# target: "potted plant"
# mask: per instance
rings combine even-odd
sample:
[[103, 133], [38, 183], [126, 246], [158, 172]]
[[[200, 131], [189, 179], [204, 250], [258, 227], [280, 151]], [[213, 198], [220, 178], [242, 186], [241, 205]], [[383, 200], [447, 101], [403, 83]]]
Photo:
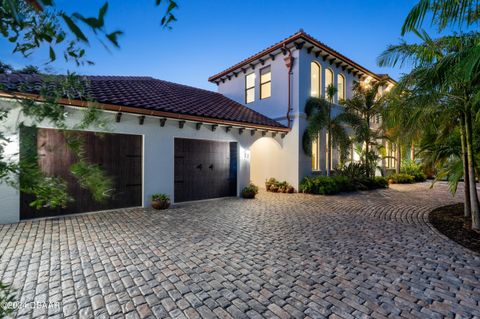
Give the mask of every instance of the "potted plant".
[[266, 190], [269, 191], [270, 191], [270, 187], [273, 185], [277, 184], [278, 183], [276, 179], [272, 177], [265, 181]]
[[170, 206], [170, 198], [165, 194], [153, 194], [151, 198], [151, 205], [153, 209], [159, 210], [168, 209]]
[[258, 187], [255, 185], [251, 183], [243, 189], [241, 195], [242, 193], [242, 197], [248, 199], [253, 199], [258, 192]]

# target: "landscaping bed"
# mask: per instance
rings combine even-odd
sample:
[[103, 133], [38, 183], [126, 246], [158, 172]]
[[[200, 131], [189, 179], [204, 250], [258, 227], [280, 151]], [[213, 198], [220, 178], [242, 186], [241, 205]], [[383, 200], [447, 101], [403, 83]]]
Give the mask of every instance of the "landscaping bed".
[[465, 218], [463, 215], [463, 203], [441, 207], [434, 210], [429, 214], [429, 220], [432, 225], [443, 234], [459, 244], [475, 252], [480, 253], [480, 233], [472, 230], [471, 227], [471, 218]]

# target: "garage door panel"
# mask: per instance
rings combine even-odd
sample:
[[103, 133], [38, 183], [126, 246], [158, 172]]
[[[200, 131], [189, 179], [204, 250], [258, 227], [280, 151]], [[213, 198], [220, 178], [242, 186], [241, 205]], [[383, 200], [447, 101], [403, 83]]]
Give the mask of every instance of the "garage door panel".
[[[175, 141], [175, 158], [182, 156], [184, 160], [175, 162], [175, 176], [182, 176], [182, 183], [176, 181], [174, 193], [176, 202], [213, 198], [236, 195], [236, 157], [231, 160], [231, 147], [236, 148], [236, 143], [200, 140], [184, 139], [177, 138]], [[231, 178], [234, 174], [234, 179]]]
[[[70, 171], [70, 167], [76, 160], [75, 155], [68, 149], [64, 133], [53, 129], [36, 129], [37, 151], [39, 158], [39, 165], [42, 171], [48, 176], [58, 176], [66, 180], [69, 193], [75, 200], [64, 209], [43, 209], [37, 210], [32, 208], [28, 205], [34, 198], [30, 195], [22, 193], [20, 206], [22, 219], [46, 216], [51, 216], [109, 209], [138, 206], [142, 205], [142, 136], [116, 134], [96, 134], [92, 132], [68, 132], [69, 136], [73, 136], [80, 139], [84, 142], [85, 156], [88, 162], [101, 166], [104, 171], [113, 180], [112, 198], [100, 203], [94, 201], [89, 191], [80, 187], [77, 181]], [[22, 128], [21, 133], [25, 130], [31, 131], [33, 128]]]

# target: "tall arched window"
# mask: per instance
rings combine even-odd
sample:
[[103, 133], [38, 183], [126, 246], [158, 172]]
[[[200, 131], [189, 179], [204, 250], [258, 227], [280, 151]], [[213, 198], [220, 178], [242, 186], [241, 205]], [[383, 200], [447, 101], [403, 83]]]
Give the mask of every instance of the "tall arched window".
[[328, 98], [327, 94], [327, 90], [328, 86], [333, 84], [333, 79], [334, 79], [333, 75], [333, 71], [332, 70], [327, 68], [325, 71], [325, 97]]
[[321, 68], [319, 64], [313, 61], [311, 63], [311, 94], [309, 94], [313, 97], [320, 97], [321, 93]]
[[346, 93], [345, 78], [342, 74], [338, 74], [337, 79], [338, 101], [343, 100], [346, 98]]
[[320, 157], [319, 159], [320, 151], [320, 135], [318, 134], [312, 140], [312, 171], [319, 171], [320, 169]]

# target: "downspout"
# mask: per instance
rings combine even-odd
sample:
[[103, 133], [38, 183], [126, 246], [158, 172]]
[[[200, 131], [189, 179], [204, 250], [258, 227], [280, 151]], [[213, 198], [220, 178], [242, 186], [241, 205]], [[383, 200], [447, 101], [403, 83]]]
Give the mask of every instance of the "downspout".
[[291, 78], [293, 73], [292, 71], [294, 58], [293, 58], [291, 50], [287, 48], [285, 44], [284, 43], [283, 50], [284, 52], [288, 52], [288, 56], [284, 58], [284, 61], [286, 66], [288, 70], [288, 104], [287, 108], [288, 107], [286, 115], [287, 121], [287, 127], [291, 129], [291, 119], [290, 115], [291, 107]]

